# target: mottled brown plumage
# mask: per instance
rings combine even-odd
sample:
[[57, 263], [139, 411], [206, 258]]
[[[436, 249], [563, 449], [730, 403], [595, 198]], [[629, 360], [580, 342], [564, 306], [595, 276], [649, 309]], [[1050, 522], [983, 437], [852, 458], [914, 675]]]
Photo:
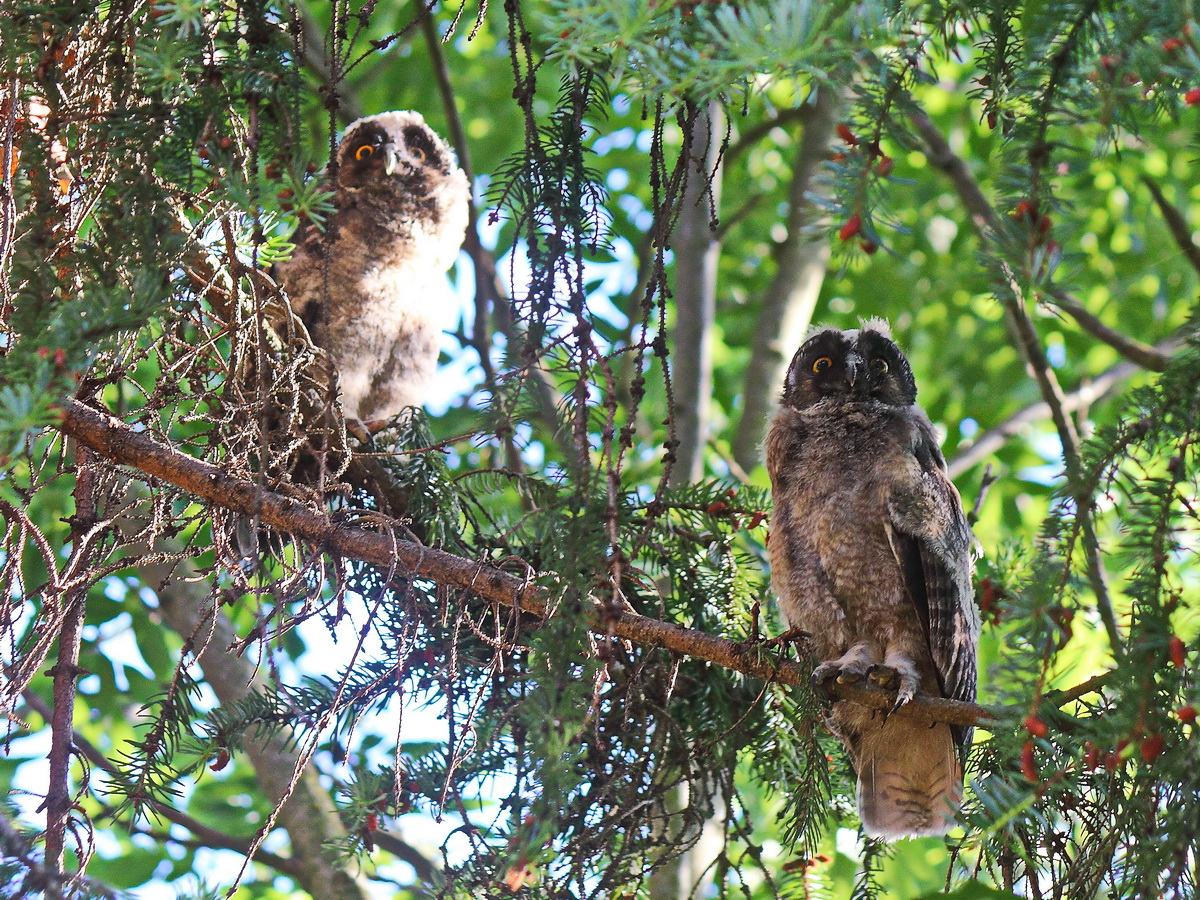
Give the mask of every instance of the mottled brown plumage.
[[[813, 681], [869, 679], [898, 690], [898, 707], [919, 691], [959, 700], [975, 700], [978, 621], [971, 585], [972, 557], [970, 532], [929, 420], [915, 403], [916, 387], [908, 362], [889, 336], [885, 324], [873, 320], [859, 330], [818, 332], [797, 351], [788, 370], [781, 406], [767, 437], [767, 462], [774, 502], [770, 547], [773, 585], [786, 623], [809, 633], [819, 660]], [[885, 717], [851, 702], [834, 702], [825, 722], [846, 745], [858, 775], [858, 807], [867, 834], [890, 838], [944, 833], [950, 826], [962, 793], [962, 759], [970, 743], [971, 730], [897, 716]]]
[[443, 277], [461, 248], [468, 217], [469, 186], [448, 145], [413, 111], [398, 111], [363, 118], [349, 125], [338, 148], [333, 203], [336, 210], [324, 231], [308, 222], [297, 231], [295, 254], [276, 268], [295, 313], [305, 322], [315, 342], [329, 354], [336, 371], [344, 414], [365, 422], [393, 417], [405, 407], [424, 404], [436, 366], [440, 330], [453, 301]]

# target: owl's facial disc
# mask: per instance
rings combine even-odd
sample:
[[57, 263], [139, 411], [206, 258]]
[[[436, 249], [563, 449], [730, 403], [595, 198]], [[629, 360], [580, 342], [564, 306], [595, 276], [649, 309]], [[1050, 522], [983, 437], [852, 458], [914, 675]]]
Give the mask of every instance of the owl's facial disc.
[[823, 330], [810, 338], [796, 353], [789, 368], [782, 402], [796, 409], [805, 410], [824, 400], [875, 401], [894, 406], [908, 406], [915, 402], [916, 387], [909, 364], [900, 350], [885, 334], [868, 326], [860, 331]]

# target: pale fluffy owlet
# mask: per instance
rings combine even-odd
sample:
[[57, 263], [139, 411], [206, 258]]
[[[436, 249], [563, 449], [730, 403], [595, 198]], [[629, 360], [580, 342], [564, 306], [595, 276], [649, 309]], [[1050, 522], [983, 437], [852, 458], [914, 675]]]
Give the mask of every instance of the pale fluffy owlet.
[[344, 414], [365, 423], [390, 418], [407, 406], [424, 404], [436, 366], [441, 327], [453, 302], [444, 277], [461, 248], [468, 219], [469, 185], [449, 146], [413, 111], [392, 111], [360, 119], [348, 126], [337, 150], [333, 204], [336, 211], [322, 231], [308, 221], [297, 230], [294, 256], [276, 268], [295, 312], [305, 323], [316, 344], [328, 352], [336, 371]]
[[[949, 479], [931, 422], [915, 404], [916, 388], [910, 366], [881, 321], [873, 320], [859, 330], [818, 332], [801, 346], [790, 364], [779, 410], [765, 443], [775, 505], [769, 546], [774, 590], [787, 623], [808, 633], [819, 662], [813, 682], [870, 680], [898, 690], [897, 708], [917, 692], [971, 702], [976, 696], [976, 645], [980, 626], [972, 595], [972, 540], [957, 491]], [[825, 723], [844, 743], [856, 769], [858, 810], [867, 835], [889, 838], [944, 834], [962, 797], [962, 762], [971, 741], [971, 729], [876, 712], [849, 701], [834, 702]]]

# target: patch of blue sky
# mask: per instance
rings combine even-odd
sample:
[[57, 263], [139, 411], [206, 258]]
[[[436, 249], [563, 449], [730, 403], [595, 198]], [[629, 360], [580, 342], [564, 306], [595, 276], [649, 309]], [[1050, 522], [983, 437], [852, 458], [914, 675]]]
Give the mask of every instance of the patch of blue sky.
[[592, 150], [598, 155], [604, 155], [614, 149], [627, 149], [637, 141], [641, 132], [628, 126], [616, 130], [610, 134], [600, 136], [592, 143]]
[[653, 224], [653, 215], [640, 198], [632, 194], [621, 194], [616, 199], [616, 204], [626, 215], [634, 226], [643, 233], [648, 231]]
[[1051, 339], [1046, 348], [1046, 357], [1051, 366], [1055, 368], [1059, 368], [1065, 365], [1067, 360], [1066, 348], [1064, 343], [1060, 340], [1056, 341]]
[[1044, 432], [1032, 436], [1030, 448], [1047, 462], [1041, 465], [1025, 467], [1016, 473], [1016, 477], [1025, 481], [1048, 486], [1054, 486], [1062, 480], [1064, 469], [1062, 446], [1056, 433]]
[[616, 168], [609, 171], [605, 179], [605, 184], [610, 191], [617, 192], [625, 190], [628, 186], [630, 182], [630, 177], [628, 171], [622, 168]]

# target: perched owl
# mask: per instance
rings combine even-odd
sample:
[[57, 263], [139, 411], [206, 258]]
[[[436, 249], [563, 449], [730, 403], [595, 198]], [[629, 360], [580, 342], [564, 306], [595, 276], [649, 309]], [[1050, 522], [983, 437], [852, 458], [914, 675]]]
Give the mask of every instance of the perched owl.
[[332, 166], [335, 213], [323, 231], [308, 221], [295, 233], [296, 253], [276, 268], [294, 312], [303, 320], [316, 344], [328, 353], [337, 372], [343, 413], [364, 423], [392, 417], [405, 407], [423, 405], [435, 369], [442, 321], [452, 302], [444, 277], [462, 245], [468, 218], [469, 185], [450, 148], [414, 111], [392, 111], [360, 119], [348, 127], [337, 150], [336, 166]]
[[[773, 587], [788, 625], [808, 631], [819, 662], [813, 682], [867, 680], [898, 689], [897, 708], [921, 690], [931, 695], [972, 702], [976, 694], [976, 645], [980, 627], [972, 593], [972, 541], [958, 493], [949, 479], [931, 422], [915, 404], [916, 386], [909, 364], [881, 321], [871, 320], [859, 330], [824, 329], [802, 344], [790, 364], [779, 409], [766, 440], [766, 463], [771, 478], [774, 509], [770, 546]], [[842, 700], [833, 704], [825, 723], [845, 744], [856, 769], [858, 810], [868, 835], [889, 838], [946, 833], [962, 797], [962, 760], [971, 741], [971, 729], [880, 713]]]

